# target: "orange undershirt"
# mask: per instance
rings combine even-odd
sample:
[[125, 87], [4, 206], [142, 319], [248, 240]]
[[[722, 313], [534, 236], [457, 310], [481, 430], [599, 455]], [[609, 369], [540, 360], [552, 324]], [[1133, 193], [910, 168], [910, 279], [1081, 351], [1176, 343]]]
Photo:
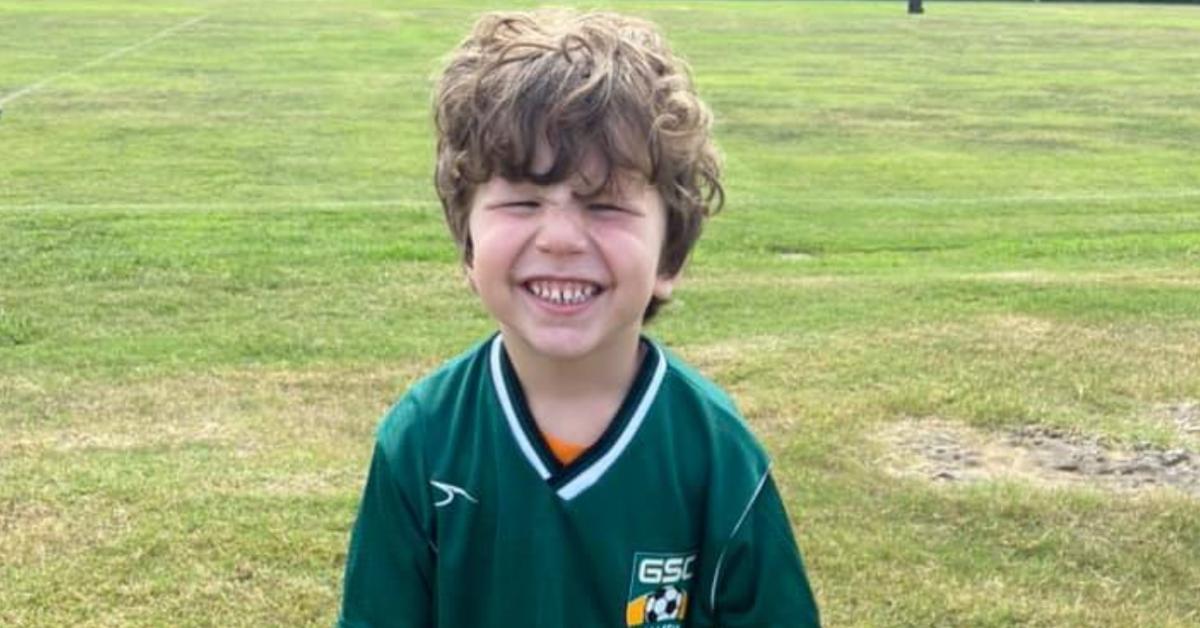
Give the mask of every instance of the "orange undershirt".
[[554, 455], [558, 461], [564, 465], [569, 465], [581, 455], [588, 447], [579, 445], [553, 437], [553, 436], [542, 431], [542, 436]]

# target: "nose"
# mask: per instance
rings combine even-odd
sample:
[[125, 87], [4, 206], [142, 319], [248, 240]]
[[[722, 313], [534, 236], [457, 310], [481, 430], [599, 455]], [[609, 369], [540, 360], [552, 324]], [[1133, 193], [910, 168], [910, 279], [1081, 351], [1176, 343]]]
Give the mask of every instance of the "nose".
[[548, 203], [541, 213], [535, 243], [536, 248], [542, 252], [555, 255], [569, 255], [583, 251], [587, 245], [587, 237], [584, 210], [573, 200], [559, 203]]

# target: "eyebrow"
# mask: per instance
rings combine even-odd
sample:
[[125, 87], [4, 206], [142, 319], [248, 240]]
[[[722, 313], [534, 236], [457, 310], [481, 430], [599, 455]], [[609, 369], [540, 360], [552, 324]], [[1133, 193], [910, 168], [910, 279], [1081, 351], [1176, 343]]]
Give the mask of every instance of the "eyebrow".
[[[608, 200], [616, 202], [625, 202], [633, 200], [633, 195], [626, 193], [628, 185], [610, 185], [601, 186], [593, 192], [585, 194], [572, 186], [571, 194], [574, 199], [585, 201]], [[505, 191], [505, 195], [523, 196], [530, 195], [540, 195], [539, 191], [545, 186], [526, 180], [506, 180], [511, 189]]]

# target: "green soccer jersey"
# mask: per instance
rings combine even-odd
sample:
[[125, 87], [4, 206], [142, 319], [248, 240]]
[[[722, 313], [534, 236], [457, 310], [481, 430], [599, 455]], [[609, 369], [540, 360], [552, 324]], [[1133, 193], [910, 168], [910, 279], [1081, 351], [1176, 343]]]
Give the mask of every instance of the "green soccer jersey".
[[490, 627], [533, 627], [818, 626], [818, 614], [782, 502], [770, 477], [768, 460], [728, 398], [710, 382], [647, 339], [645, 357], [628, 395], [600, 440], [565, 467], [554, 458], [533, 421], [500, 335], [496, 335], [413, 386], [382, 422], [348, 554], [340, 626], [473, 628]]

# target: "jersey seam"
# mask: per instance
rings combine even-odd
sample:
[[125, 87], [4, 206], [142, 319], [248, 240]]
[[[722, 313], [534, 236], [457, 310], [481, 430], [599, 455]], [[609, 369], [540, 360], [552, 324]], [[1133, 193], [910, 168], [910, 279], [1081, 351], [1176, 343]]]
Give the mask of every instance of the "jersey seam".
[[717, 611], [716, 596], [724, 558], [739, 530], [745, 521], [764, 488], [769, 477], [771, 465], [769, 461], [755, 490], [729, 535], [727, 540], [718, 557], [714, 572], [712, 585], [710, 591], [710, 606], [715, 618]]
[[[431, 476], [427, 462], [427, 447], [428, 441], [426, 429], [426, 423], [427, 417], [422, 413], [419, 398], [414, 395], [409, 397], [415, 419], [415, 426], [417, 433], [418, 456], [417, 465], [421, 476], [422, 488], [426, 486]], [[439, 549], [435, 539], [436, 524], [426, 531], [425, 512], [429, 505], [428, 501], [429, 495], [427, 489], [424, 493], [425, 499], [422, 503], [420, 527], [422, 536], [435, 555], [439, 555]]]

